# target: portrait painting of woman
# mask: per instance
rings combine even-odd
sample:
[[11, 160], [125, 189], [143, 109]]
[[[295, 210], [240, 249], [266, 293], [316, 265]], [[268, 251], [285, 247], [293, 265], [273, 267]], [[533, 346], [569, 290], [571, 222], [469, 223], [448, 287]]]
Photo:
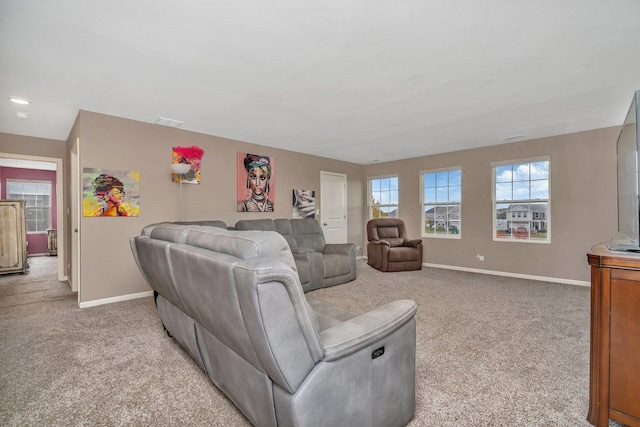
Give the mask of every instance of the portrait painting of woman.
[[139, 217], [139, 176], [138, 172], [105, 171], [101, 169], [85, 168], [83, 175], [83, 206], [84, 216], [109, 217], [113, 216], [132, 217]]
[[292, 219], [300, 219], [315, 218], [315, 190], [299, 190], [293, 189], [293, 204]]
[[237, 193], [238, 200], [237, 209], [238, 212], [274, 212], [274, 197], [275, 193], [274, 184], [274, 176], [273, 159], [267, 156], [245, 153], [238, 153], [238, 170]]

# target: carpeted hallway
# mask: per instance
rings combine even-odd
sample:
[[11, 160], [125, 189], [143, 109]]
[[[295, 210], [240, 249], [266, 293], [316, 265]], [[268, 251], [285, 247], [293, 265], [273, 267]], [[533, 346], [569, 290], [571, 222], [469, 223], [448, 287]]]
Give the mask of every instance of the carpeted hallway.
[[[361, 313], [391, 300], [408, 298], [417, 301], [416, 410], [412, 426], [590, 426], [586, 420], [588, 405], [589, 329], [589, 288], [583, 287], [428, 268], [416, 272], [380, 273], [358, 260], [358, 279], [351, 283], [308, 293], [307, 298], [321, 300]], [[0, 426], [172, 426], [249, 426], [243, 415], [222, 395], [184, 351], [163, 332], [151, 297], [84, 309], [77, 308], [77, 296], [56, 280], [55, 258], [31, 258], [29, 274], [0, 276]]]

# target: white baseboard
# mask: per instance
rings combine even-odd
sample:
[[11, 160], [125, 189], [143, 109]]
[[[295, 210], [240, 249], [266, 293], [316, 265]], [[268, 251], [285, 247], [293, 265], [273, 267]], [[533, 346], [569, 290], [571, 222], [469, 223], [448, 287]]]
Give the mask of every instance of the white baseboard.
[[570, 279], [566, 279], [550, 277], [522, 274], [498, 271], [473, 268], [461, 267], [457, 266], [423, 263], [423, 266], [437, 268], [470, 272], [484, 274], [509, 277], [519, 278], [542, 281], [590, 287], [590, 282]]
[[89, 301], [85, 302], [81, 302], [79, 305], [80, 308], [85, 308], [97, 306], [111, 303], [124, 301], [152, 296], [153, 296], [153, 291], [140, 292], [140, 293], [124, 295], [115, 297]]
[[[527, 279], [534, 280], [558, 283], [590, 287], [590, 282], [577, 280], [548, 277], [522, 274], [480, 269], [438, 264], [423, 263], [423, 266], [428, 267], [445, 269], [463, 271], [484, 274]], [[147, 297], [153, 296], [153, 291], [146, 291], [138, 293], [84, 302], [79, 303], [79, 308], [87, 308], [112, 303]], [[363, 256], [358, 259], [367, 259]]]

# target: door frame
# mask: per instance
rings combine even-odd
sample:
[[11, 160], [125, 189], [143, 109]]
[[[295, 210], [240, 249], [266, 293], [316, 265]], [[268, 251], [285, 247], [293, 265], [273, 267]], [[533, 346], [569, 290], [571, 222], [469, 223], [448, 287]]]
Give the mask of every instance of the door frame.
[[81, 204], [82, 199], [81, 190], [80, 157], [80, 138], [77, 138], [69, 151], [70, 159], [70, 223], [70, 250], [70, 276], [69, 281], [72, 291], [78, 292], [78, 306], [81, 301], [81, 294], [80, 271], [81, 267], [80, 262], [81, 253], [80, 248], [80, 236]]
[[[58, 236], [64, 237], [64, 210], [63, 201], [64, 183], [63, 158], [37, 156], [22, 154], [4, 153], [0, 153], [0, 158], [35, 161], [51, 163], [56, 163], [56, 202], [57, 206], [56, 213]], [[65, 258], [64, 243], [64, 238], [59, 238], [57, 242], [58, 251], [57, 260], [57, 273], [58, 281], [66, 281], [67, 279], [64, 273]]]

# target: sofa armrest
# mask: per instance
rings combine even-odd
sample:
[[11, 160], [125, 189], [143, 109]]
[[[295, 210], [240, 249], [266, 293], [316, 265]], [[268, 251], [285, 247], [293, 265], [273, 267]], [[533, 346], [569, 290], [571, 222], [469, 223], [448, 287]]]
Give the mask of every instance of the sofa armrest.
[[398, 300], [383, 305], [371, 311], [348, 320], [336, 326], [325, 330], [320, 333], [320, 339], [324, 348], [324, 361], [333, 361], [354, 353], [384, 338], [400, 328], [414, 317], [417, 309], [415, 302], [408, 300]]
[[355, 244], [351, 243], [336, 243], [332, 244], [326, 244], [323, 254], [337, 254], [350, 255], [352, 251], [355, 251]]
[[403, 246], [413, 247], [417, 247], [420, 244], [422, 244], [422, 240], [420, 239], [407, 239], [403, 242]]

